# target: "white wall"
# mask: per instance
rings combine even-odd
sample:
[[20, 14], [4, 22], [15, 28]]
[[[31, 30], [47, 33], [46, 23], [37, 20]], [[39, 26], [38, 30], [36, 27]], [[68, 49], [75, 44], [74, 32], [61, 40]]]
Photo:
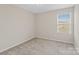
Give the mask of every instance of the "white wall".
[[[41, 38], [45, 38], [51, 40], [61, 41], [62, 42], [73, 43], [73, 12], [73, 8], [65, 8], [67, 9], [62, 9], [48, 12], [44, 13], [41, 13], [35, 16], [37, 16], [36, 23], [37, 21], [37, 27], [36, 25], [37, 29], [37, 34], [36, 32], [37, 37]], [[57, 13], [64, 12], [66, 11], [71, 12], [72, 14], [72, 18], [71, 16], [72, 22], [72, 31], [71, 29], [72, 33], [71, 34], [67, 33], [57, 33]]]
[[27, 11], [20, 8], [15, 7], [11, 5], [0, 5], [0, 52], [9, 48], [17, 45], [32, 38], [33, 38], [35, 34], [34, 35], [35, 28], [34, 27], [35, 25], [34, 14], [31, 13]]
[[77, 51], [78, 53], [79, 51], [79, 5], [75, 5], [74, 12], [74, 44]]

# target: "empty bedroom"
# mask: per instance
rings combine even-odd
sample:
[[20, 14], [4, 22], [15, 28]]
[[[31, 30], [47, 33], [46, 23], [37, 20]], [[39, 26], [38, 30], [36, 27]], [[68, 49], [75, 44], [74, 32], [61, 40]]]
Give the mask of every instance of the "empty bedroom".
[[79, 28], [78, 24], [79, 25], [78, 21], [79, 17], [78, 14], [79, 16], [79, 6], [78, 4], [74, 5], [76, 4], [8, 4], [10, 5], [6, 4], [0, 4], [0, 55], [78, 55], [79, 53], [79, 35], [78, 37], [79, 33]]

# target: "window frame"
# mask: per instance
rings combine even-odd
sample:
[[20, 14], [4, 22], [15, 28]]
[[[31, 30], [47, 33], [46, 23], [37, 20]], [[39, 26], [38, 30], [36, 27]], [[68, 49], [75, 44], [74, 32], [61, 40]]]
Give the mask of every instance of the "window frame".
[[[71, 33], [71, 27], [72, 23], [71, 25], [72, 21], [72, 13], [70, 12], [60, 12], [62, 13], [58, 13], [57, 16], [57, 32], [60, 33]], [[59, 20], [59, 16], [63, 15], [63, 14], [67, 13], [68, 13], [70, 18], [69, 19], [68, 23], [60, 23]], [[68, 32], [63, 32], [59, 30], [59, 26], [58, 25], [60, 24], [69, 24], [69, 28]]]

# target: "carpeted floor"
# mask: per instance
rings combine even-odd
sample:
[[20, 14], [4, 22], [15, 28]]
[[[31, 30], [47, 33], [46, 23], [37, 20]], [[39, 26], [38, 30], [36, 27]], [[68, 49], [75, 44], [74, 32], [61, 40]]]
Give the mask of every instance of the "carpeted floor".
[[33, 39], [20, 45], [10, 49], [4, 52], [0, 53], [0, 55], [76, 55], [77, 54], [75, 50], [73, 45], [72, 44], [64, 43], [59, 42], [51, 40], [39, 39]]

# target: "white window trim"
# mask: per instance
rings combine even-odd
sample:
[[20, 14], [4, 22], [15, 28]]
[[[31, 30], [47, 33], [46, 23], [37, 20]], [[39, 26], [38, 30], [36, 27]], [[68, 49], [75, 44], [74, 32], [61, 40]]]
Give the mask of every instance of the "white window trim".
[[[72, 23], [72, 19], [71, 21], [72, 17], [72, 13], [70, 12], [66, 12], [69, 13], [70, 17], [69, 24], [69, 32], [66, 32], [71, 34], [72, 31], [71, 30], [72, 25], [71, 27]], [[65, 32], [60, 32], [58, 26], [59, 28], [58, 24], [60, 24], [58, 18], [59, 15], [62, 15], [58, 13], [57, 16], [57, 32], [62, 33], [67, 33]], [[66, 23], [61, 23], [64, 24]], [[62, 11], [61, 13], [63, 13]]]

